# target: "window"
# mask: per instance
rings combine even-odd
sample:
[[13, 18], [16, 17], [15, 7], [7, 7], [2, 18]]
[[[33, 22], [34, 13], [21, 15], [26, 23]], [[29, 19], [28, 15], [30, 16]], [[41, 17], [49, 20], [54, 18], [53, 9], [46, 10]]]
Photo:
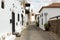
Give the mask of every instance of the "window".
[[13, 4], [13, 9], [15, 6], [13, 2]]
[[43, 12], [42, 15], [43, 17]]
[[23, 9], [23, 7], [20, 8]]
[[28, 3], [26, 3], [25, 6], [29, 7], [31, 5]]
[[23, 14], [21, 14], [22, 22], [22, 26], [23, 24]]
[[23, 13], [24, 13], [23, 9], [22, 12]]
[[43, 14], [45, 15], [45, 24], [47, 21], [47, 17], [48, 13]]
[[35, 20], [37, 16], [38, 15], [35, 15]]
[[4, 8], [4, 1], [2, 1], [1, 4], [1, 8], [5, 9]]
[[40, 16], [41, 18], [41, 15]]
[[19, 22], [19, 17], [20, 15], [18, 13], [18, 20]]
[[25, 13], [28, 14], [30, 13], [30, 11], [26, 9], [25, 8]]
[[43, 19], [41, 21], [43, 26]]

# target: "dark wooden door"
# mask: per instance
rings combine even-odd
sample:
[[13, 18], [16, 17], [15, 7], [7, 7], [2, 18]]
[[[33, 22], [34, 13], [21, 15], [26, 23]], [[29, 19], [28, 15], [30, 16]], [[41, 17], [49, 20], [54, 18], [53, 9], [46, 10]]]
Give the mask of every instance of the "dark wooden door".
[[22, 26], [23, 24], [24, 21], [23, 20], [23, 14], [21, 14], [22, 22]]
[[16, 13], [12, 12], [12, 33], [16, 32], [15, 31], [15, 14]]

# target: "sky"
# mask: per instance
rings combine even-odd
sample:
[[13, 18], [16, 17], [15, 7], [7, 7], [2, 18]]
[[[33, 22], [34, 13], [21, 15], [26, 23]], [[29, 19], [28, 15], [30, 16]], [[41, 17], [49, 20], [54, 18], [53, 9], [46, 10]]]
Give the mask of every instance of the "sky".
[[46, 6], [52, 3], [53, 2], [59, 2], [60, 4], [60, 0], [26, 0], [29, 4], [30, 2], [31, 7], [30, 5], [30, 10], [32, 10], [36, 13], [38, 13], [38, 12], [41, 8], [42, 6]]
[[35, 13], [39, 13], [38, 12], [41, 8], [42, 6], [46, 6], [52, 3], [53, 2], [57, 1], [60, 2], [60, 0], [27, 0], [27, 2], [31, 4], [30, 9], [32, 9]]

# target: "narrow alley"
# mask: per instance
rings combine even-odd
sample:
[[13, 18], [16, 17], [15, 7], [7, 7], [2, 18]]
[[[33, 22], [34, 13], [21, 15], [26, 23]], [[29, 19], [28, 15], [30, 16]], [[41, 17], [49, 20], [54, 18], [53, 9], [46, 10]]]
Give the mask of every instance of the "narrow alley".
[[60, 0], [0, 0], [0, 40], [60, 40]]
[[[34, 25], [30, 25], [26, 28], [28, 29], [26, 29], [22, 32], [21, 37], [18, 37], [14, 40], [55, 40], [55, 39], [51, 37], [48, 33], [49, 32], [46, 32], [40, 29]], [[39, 30], [38, 31], [38, 29], [39, 29]]]

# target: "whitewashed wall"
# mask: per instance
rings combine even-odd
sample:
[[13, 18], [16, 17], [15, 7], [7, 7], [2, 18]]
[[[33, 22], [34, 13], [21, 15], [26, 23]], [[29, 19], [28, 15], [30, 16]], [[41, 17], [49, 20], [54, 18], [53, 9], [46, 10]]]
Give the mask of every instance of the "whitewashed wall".
[[[40, 17], [39, 21], [40, 19], [40, 28], [44, 30], [45, 30], [44, 25], [46, 23], [45, 19], [45, 15], [44, 14], [47, 13], [47, 20], [48, 22], [49, 18], [60, 15], [60, 8], [45, 8], [40, 12], [40, 16], [43, 12], [43, 16], [44, 17]], [[43, 18], [43, 25], [41, 25], [41, 19]]]
[[[10, 9], [12, 7], [10, 3], [11, 1], [9, 2], [8, 0], [4, 0], [4, 9], [1, 8], [1, 2], [2, 0], [0, 0], [0, 34], [5, 33], [5, 32], [11, 32], [12, 31], [11, 29], [12, 29], [12, 25], [10, 24], [11, 12]], [[9, 4], [9, 5], [8, 5]], [[9, 7], [8, 7], [9, 6]]]
[[[18, 1], [14, 1], [15, 3], [14, 4], [15, 6], [13, 10], [15, 13], [15, 26], [16, 32], [21, 32], [22, 30], [22, 26], [20, 22], [21, 20], [21, 7], [19, 2]], [[20, 19], [18, 22], [18, 13], [20, 17], [19, 19]], [[17, 22], [17, 26], [16, 24]]]
[[[20, 5], [20, 2], [16, 0], [10, 0], [8, 1], [8, 0], [4, 0], [4, 9], [1, 8], [1, 2], [2, 0], [0, 0], [0, 34], [7, 33], [8, 32], [8, 33], [12, 33], [12, 24], [10, 23], [10, 19], [12, 19], [12, 10], [15, 13], [15, 30], [16, 30], [16, 32], [19, 32], [20, 33], [23, 29], [24, 28], [24, 25], [21, 24], [21, 20], [23, 19], [21, 17], [22, 12], [21, 11], [23, 10], [21, 8], [22, 6]], [[20, 15], [20, 18], [19, 19], [20, 19], [20, 21], [18, 21], [18, 14]], [[15, 7], [13, 8], [13, 3]], [[26, 15], [24, 20], [26, 19]], [[16, 23], [18, 23], [18, 25], [16, 25]], [[25, 25], [26, 25], [26, 22], [25, 22]], [[24, 10], [24, 9], [23, 9]], [[24, 12], [25, 13], [25, 12]], [[25, 14], [24, 14], [25, 15]]]

